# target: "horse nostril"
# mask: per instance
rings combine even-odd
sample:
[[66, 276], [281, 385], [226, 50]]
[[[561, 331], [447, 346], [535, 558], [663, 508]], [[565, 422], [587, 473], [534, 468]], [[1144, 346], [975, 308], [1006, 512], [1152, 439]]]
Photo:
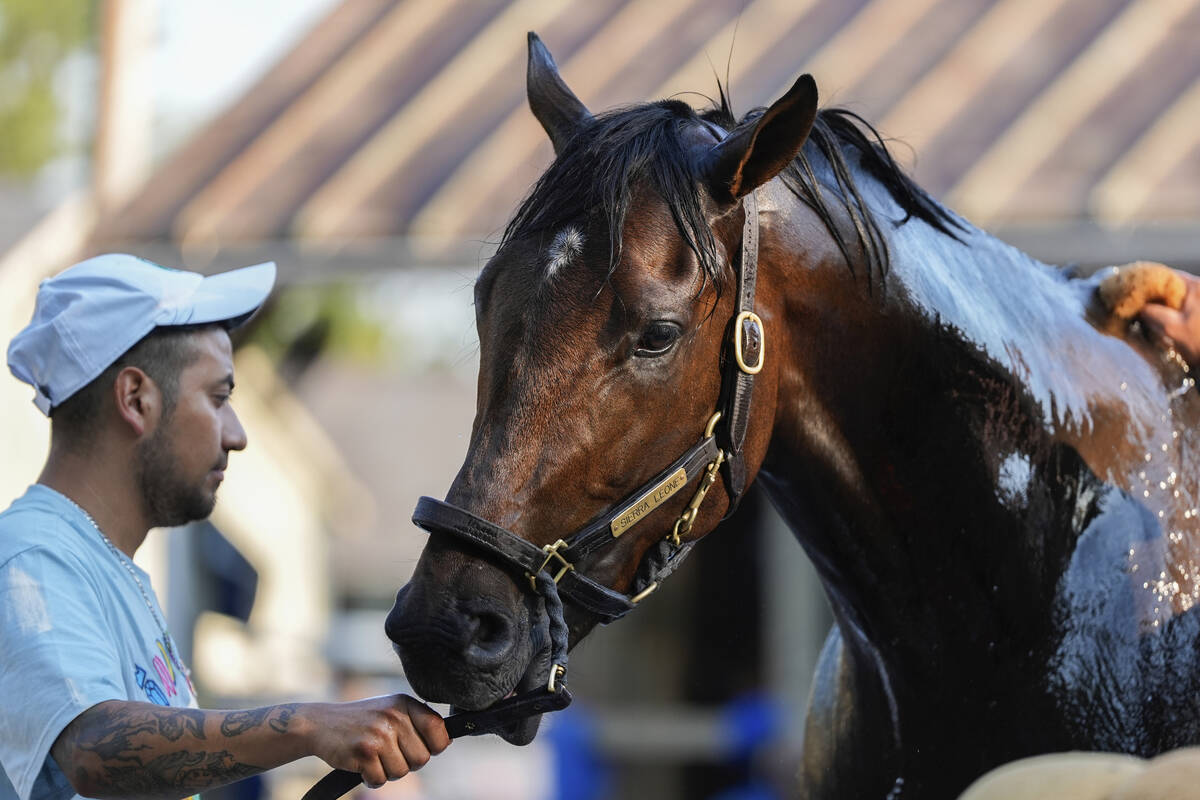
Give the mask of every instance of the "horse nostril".
[[405, 626], [402, 607], [405, 597], [411, 585], [407, 584], [398, 591], [393, 607], [386, 617], [384, 627], [387, 638], [396, 644], [400, 644]]
[[492, 666], [506, 659], [514, 644], [512, 621], [505, 615], [488, 610], [468, 611], [469, 627], [469, 636], [465, 653], [466, 659], [477, 666]]

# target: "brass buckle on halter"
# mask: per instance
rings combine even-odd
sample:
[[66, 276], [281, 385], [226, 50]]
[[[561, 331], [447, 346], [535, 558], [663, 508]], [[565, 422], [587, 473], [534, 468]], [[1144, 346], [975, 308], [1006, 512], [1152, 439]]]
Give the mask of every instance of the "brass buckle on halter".
[[[735, 317], [734, 328], [734, 355], [740, 369], [746, 374], [753, 375], [761, 371], [765, 360], [765, 329], [761, 318], [752, 311], [743, 311]], [[758, 337], [757, 348], [757, 358], [755, 364], [748, 364], [745, 358], [745, 338], [744, 329], [747, 322], [751, 323], [757, 330]]]
[[527, 573], [532, 588], [536, 592], [536, 583], [535, 574], [544, 571], [551, 560], [557, 558], [561, 563], [559, 570], [553, 577], [554, 584], [558, 584], [562, 577], [569, 571], [575, 568], [558, 550], [565, 549], [569, 546], [564, 540], [560, 539], [553, 543], [543, 547], [542, 551], [547, 554], [545, 559], [539, 568], [533, 573]]

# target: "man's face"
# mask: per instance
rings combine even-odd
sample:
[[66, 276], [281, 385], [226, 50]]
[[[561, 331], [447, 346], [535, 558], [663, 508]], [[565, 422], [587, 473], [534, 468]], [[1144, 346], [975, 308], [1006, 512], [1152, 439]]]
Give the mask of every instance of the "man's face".
[[175, 408], [162, 416], [156, 427], [138, 447], [137, 458], [139, 482], [151, 523], [157, 526], [173, 526], [208, 517], [214, 507], [216, 490], [223, 479], [229, 451], [246, 447], [246, 435], [229, 401], [233, 385], [232, 348], [228, 334], [222, 328], [207, 328], [188, 337], [194, 358], [180, 373]]

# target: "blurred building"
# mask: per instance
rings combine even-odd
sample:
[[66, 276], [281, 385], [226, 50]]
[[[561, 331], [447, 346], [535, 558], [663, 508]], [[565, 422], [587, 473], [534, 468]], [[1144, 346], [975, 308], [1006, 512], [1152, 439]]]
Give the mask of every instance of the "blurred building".
[[[465, 450], [474, 403], [470, 286], [510, 213], [552, 157], [550, 146], [525, 104], [525, 32], [538, 31], [576, 94], [593, 110], [673, 95], [703, 106], [725, 80], [738, 113], [773, 101], [804, 70], [814, 73], [825, 104], [849, 106], [875, 125], [922, 185], [969, 218], [1046, 261], [1094, 267], [1145, 258], [1197, 270], [1200, 260], [1200, 0], [447, 0], [345, 0], [317, 24], [247, 92], [159, 165], [140, 164], [120, 143], [98, 148], [97, 193], [66, 204], [0, 263], [0, 322], [12, 331], [30, 306], [37, 278], [89, 252], [124, 250], [200, 271], [275, 259], [283, 289], [351, 286], [358, 308], [406, 343], [404, 354], [371, 365], [327, 358], [319, 328], [298, 332], [282, 379], [250, 349], [239, 352], [239, 405], [254, 441], [235, 461], [215, 524], [260, 573], [259, 599], [246, 625], [208, 614], [198, 626], [229, 673], [247, 675], [308, 633], [294, 681], [221, 685], [229, 698], [319, 684], [332, 674], [392, 684], [399, 667], [382, 639], [381, 614], [409, 574], [425, 537], [407, 522], [417, 495], [443, 495]], [[609, 764], [607, 797], [707, 797], [755, 779], [787, 779], [797, 747], [807, 681], [829, 618], [801, 551], [763, 502], [752, 496], [742, 514], [704, 544], [671, 586], [627, 621], [595, 633], [572, 658], [581, 707], [574, 746]], [[138, 123], [136, 48], [115, 48], [105, 131]], [[0, 401], [17, 431], [3, 477], [9, 490], [45, 439], [33, 409], [9, 402], [9, 386]], [[513, 752], [527, 760], [518, 796], [561, 796], [522, 781], [548, 764], [547, 749]], [[473, 743], [462, 749], [501, 774], [511, 763]], [[242, 393], [242, 372], [255, 374], [253, 393]], [[779, 732], [768, 723], [772, 707], [783, 716]], [[127, 9], [121, 23], [136, 29], [138, 14]]]

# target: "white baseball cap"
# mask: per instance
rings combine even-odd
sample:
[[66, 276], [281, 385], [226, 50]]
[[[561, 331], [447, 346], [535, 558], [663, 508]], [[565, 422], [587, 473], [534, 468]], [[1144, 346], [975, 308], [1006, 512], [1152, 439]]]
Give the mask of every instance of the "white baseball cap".
[[36, 389], [35, 404], [45, 415], [98, 376], [155, 327], [223, 323], [232, 328], [247, 321], [264, 302], [275, 282], [276, 265], [270, 262], [208, 276], [164, 267], [139, 257], [123, 254], [105, 254], [83, 261], [40, 283], [32, 320], [10, 343], [6, 359], [13, 375]]

